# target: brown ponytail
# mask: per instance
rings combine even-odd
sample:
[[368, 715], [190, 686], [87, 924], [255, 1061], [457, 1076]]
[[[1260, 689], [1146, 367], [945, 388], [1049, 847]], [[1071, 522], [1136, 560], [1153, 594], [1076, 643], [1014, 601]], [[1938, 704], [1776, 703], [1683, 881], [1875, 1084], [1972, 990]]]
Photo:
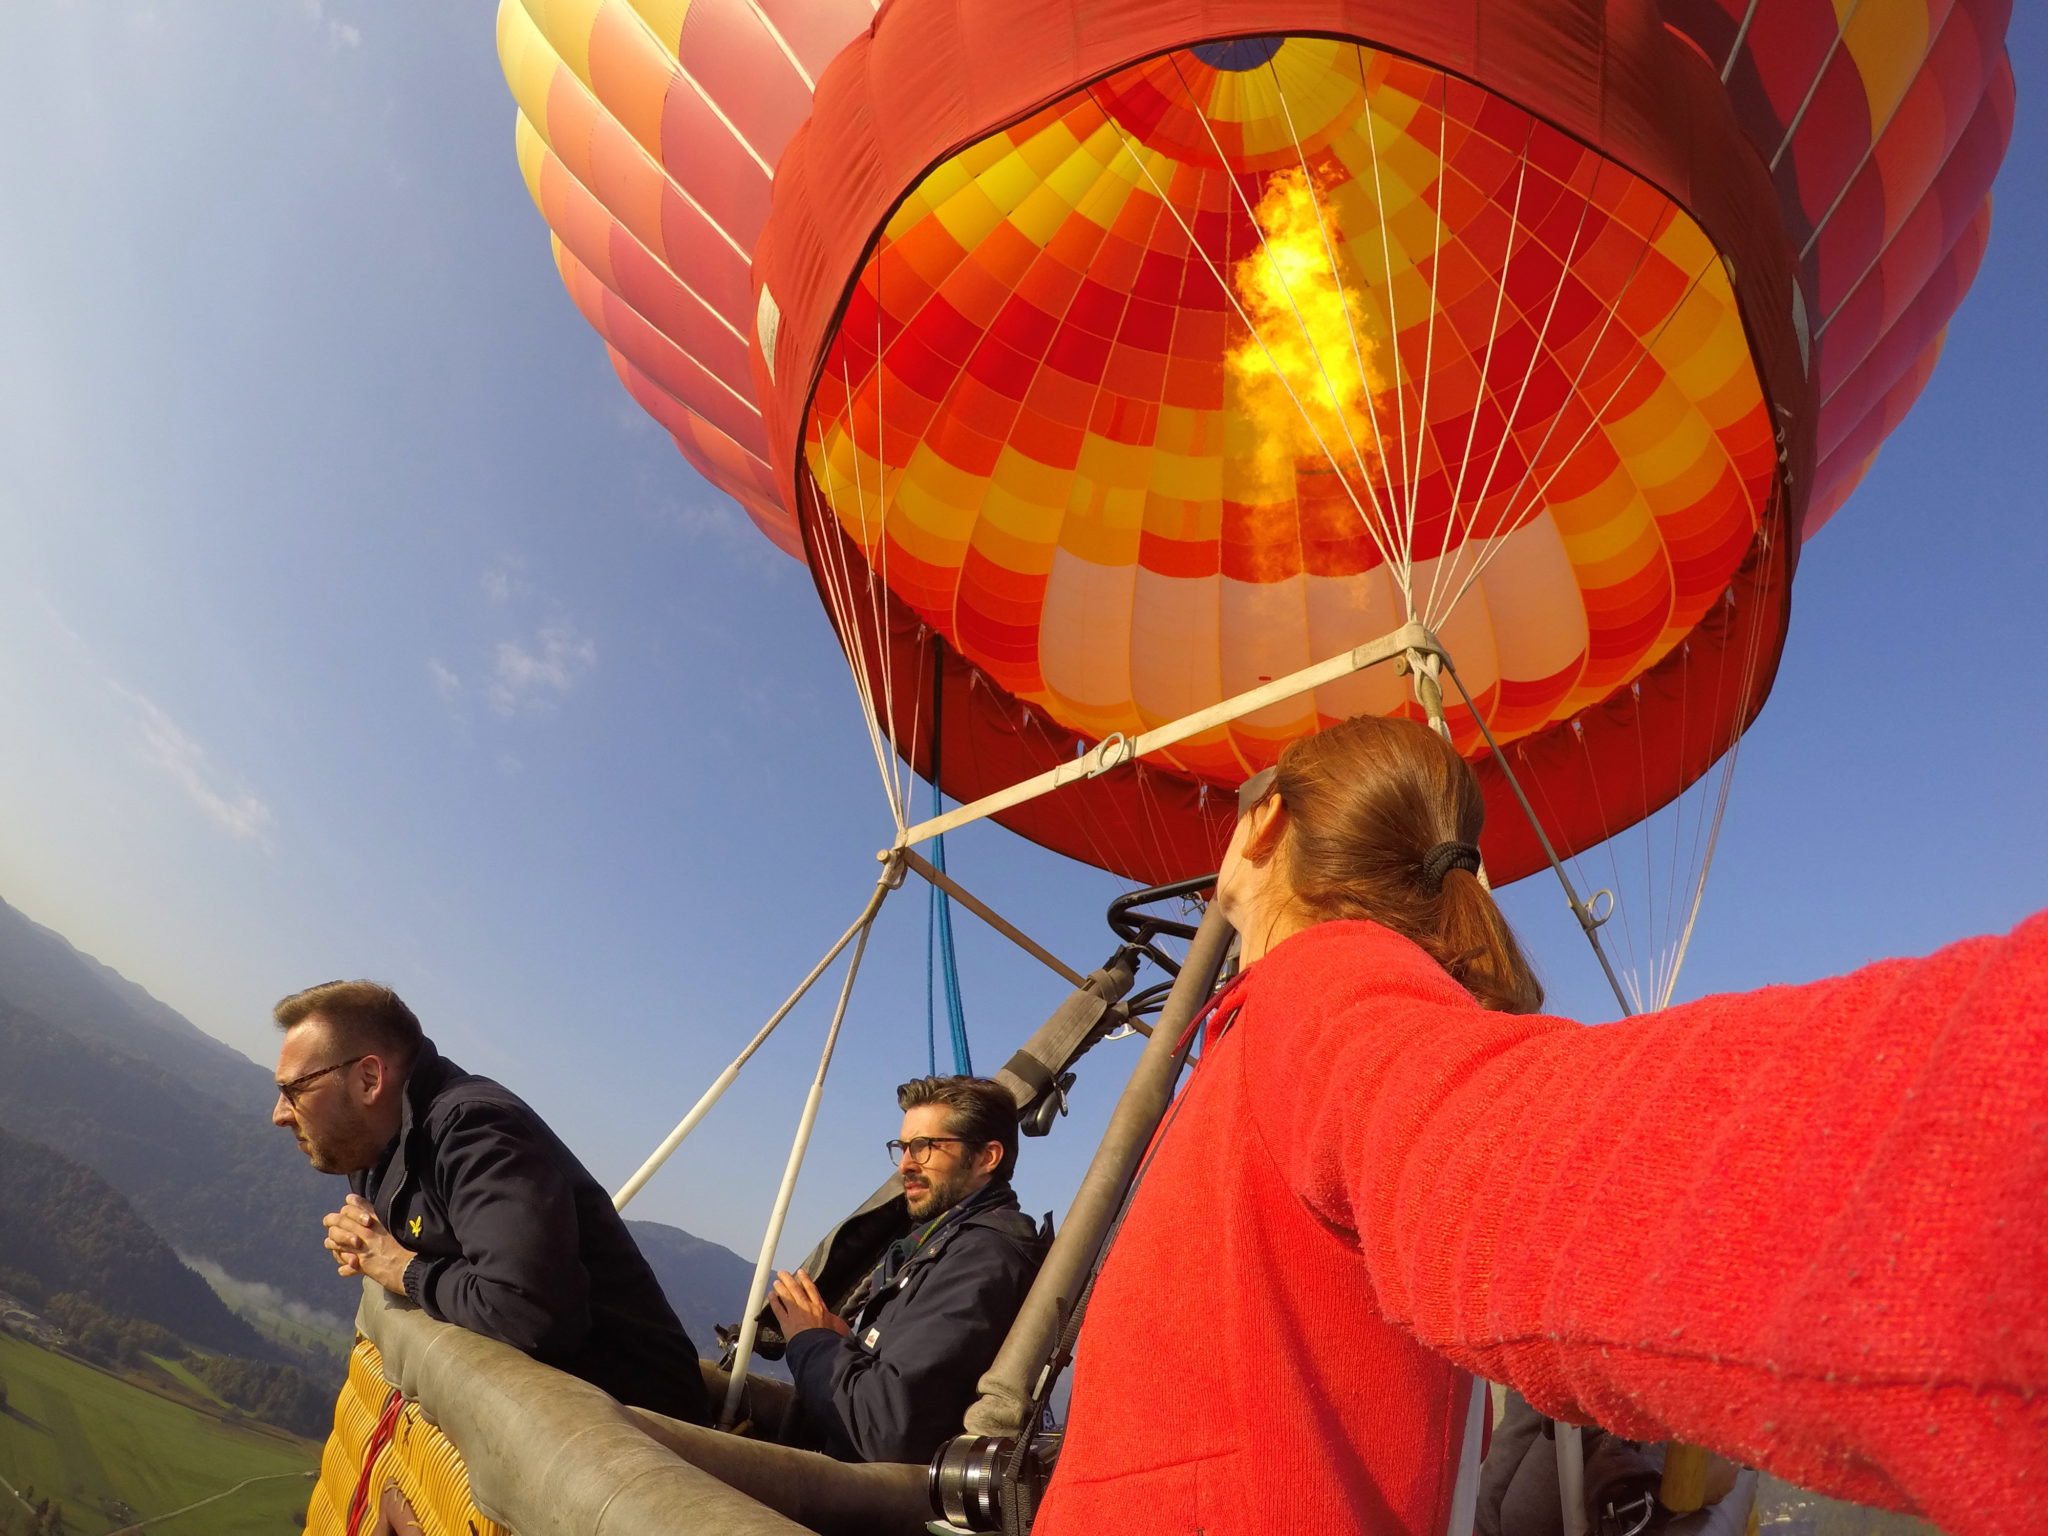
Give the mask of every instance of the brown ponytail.
[[1317, 920], [1369, 918], [1417, 943], [1486, 1008], [1513, 1013], [1535, 1012], [1542, 1004], [1543, 992], [1491, 895], [1472, 871], [1455, 866], [1433, 881], [1424, 866], [1432, 849], [1447, 842], [1478, 843], [1485, 807], [1476, 777], [1450, 744], [1420, 723], [1362, 715], [1288, 745], [1279, 761], [1276, 789], [1290, 816], [1284, 855], [1293, 898]]

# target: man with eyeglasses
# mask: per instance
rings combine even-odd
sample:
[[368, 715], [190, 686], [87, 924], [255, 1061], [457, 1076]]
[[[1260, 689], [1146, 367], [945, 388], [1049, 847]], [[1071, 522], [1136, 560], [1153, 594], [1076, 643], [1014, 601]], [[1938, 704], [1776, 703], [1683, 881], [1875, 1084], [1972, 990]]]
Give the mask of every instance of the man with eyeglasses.
[[272, 1122], [290, 1131], [317, 1171], [347, 1176], [351, 1189], [341, 1209], [322, 1218], [339, 1275], [367, 1277], [435, 1317], [507, 1344], [610, 1392], [618, 1401], [696, 1423], [709, 1422], [709, 1406], [695, 1349], [606, 1193], [531, 1108], [503, 1087], [441, 1057], [409, 1008], [387, 987], [367, 981], [336, 981], [290, 995], [272, 1011], [283, 1033]]
[[897, 1092], [904, 1115], [900, 1139], [885, 1144], [902, 1180], [910, 1225], [851, 1299], [844, 1317], [832, 1312], [807, 1272], [779, 1272], [770, 1304], [784, 1337], [803, 1422], [789, 1438], [848, 1460], [925, 1463], [944, 1441], [959, 1433], [981, 1376], [994, 1359], [1043, 1259], [1047, 1234], [1021, 1211], [1010, 1181], [1019, 1145], [1016, 1109], [1009, 1091], [987, 1078], [929, 1077], [906, 1082]]

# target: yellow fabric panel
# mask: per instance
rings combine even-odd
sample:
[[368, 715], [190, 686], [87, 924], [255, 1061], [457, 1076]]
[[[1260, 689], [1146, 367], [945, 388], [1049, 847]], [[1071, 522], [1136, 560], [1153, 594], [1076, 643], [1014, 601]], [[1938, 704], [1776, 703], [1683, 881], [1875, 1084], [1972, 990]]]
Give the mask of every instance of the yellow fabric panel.
[[[560, 58], [562, 64], [603, 107], [605, 114], [620, 123], [658, 164], [663, 151], [660, 132], [662, 98], [670, 82], [681, 72], [674, 50], [664, 53], [662, 44], [624, 0], [521, 0], [540, 35]], [[632, 92], [607, 94], [593, 74], [591, 52], [592, 34], [607, 6], [625, 24], [612, 31], [632, 52], [623, 78], [632, 82]]]
[[497, 39], [502, 70], [517, 106], [542, 139], [546, 140], [548, 94], [557, 69], [563, 67], [556, 52], [535, 24], [523, 0], [502, 0], [498, 14]]
[[[475, 1507], [460, 1455], [440, 1431], [426, 1422], [416, 1405], [408, 1404], [400, 1414], [392, 1439], [376, 1456], [369, 1485], [369, 1508], [374, 1511], [387, 1486], [396, 1486], [427, 1536], [513, 1536], [509, 1530], [483, 1516]], [[347, 1513], [362, 1470], [363, 1456], [391, 1389], [382, 1376], [380, 1355], [372, 1344], [359, 1337], [350, 1356], [347, 1376], [337, 1400], [334, 1428], [323, 1451], [321, 1473], [308, 1505], [306, 1536], [361, 1536], [346, 1529]], [[374, 1512], [362, 1523], [366, 1531], [374, 1520]]]
[[536, 29], [547, 41], [567, 68], [587, 85], [590, 77], [590, 38], [598, 12], [606, 0], [520, 0]]
[[523, 112], [515, 115], [515, 150], [522, 177], [537, 208], [542, 204], [541, 181], [542, 171], [550, 153], [529, 118]]
[[671, 58], [679, 57], [683, 27], [690, 7], [690, 0], [627, 0], [640, 19]]
[[1004, 221], [1004, 210], [975, 182], [967, 181], [957, 190], [934, 206], [932, 214], [962, 247], [972, 248]]
[[1871, 124], [1884, 124], [1920, 70], [1930, 43], [1929, 0], [1860, 0], [1844, 27], [1841, 44], [1854, 61], [1868, 100]]

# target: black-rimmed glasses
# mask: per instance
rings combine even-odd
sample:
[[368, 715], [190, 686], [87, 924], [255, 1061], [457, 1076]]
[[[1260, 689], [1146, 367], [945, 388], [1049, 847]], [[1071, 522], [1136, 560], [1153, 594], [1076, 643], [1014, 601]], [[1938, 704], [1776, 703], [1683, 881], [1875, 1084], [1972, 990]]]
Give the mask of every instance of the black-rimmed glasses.
[[281, 1082], [276, 1085], [278, 1092], [293, 1109], [298, 1108], [300, 1095], [317, 1080], [366, 1059], [369, 1052], [356, 1057], [341, 1061], [303, 1075], [288, 1082]]
[[919, 1166], [926, 1166], [934, 1146], [946, 1143], [961, 1145], [973, 1144], [966, 1138], [942, 1136], [938, 1137], [917, 1137], [909, 1141], [891, 1140], [885, 1144], [892, 1165], [899, 1165], [906, 1154]]

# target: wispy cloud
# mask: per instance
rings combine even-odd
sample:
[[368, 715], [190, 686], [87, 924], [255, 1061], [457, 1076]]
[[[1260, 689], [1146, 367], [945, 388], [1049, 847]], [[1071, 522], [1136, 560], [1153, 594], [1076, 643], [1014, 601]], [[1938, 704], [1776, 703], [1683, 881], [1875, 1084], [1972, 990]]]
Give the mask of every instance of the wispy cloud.
[[438, 695], [443, 699], [452, 702], [461, 692], [462, 682], [459, 674], [436, 658], [429, 658], [427, 664], [429, 677]]
[[321, 29], [331, 47], [352, 49], [361, 47], [362, 34], [359, 28], [330, 14], [324, 0], [301, 0], [301, 7], [305, 15]]
[[543, 625], [531, 643], [519, 640], [501, 640], [495, 649], [492, 673], [483, 690], [487, 701], [498, 714], [509, 717], [546, 708], [571, 690], [596, 663], [596, 644], [564, 619]]
[[223, 784], [205, 749], [147, 697], [112, 684], [135, 710], [143, 759], [167, 774], [208, 818], [233, 837], [246, 841], [260, 839], [273, 823], [274, 817], [268, 805], [254, 794]]
[[689, 496], [670, 494], [650, 496], [643, 510], [657, 525], [679, 532], [690, 541], [715, 547], [717, 559], [743, 564], [753, 573], [777, 580], [794, 564], [764, 536], [738, 504], [707, 486], [698, 486]]
[[494, 605], [503, 606], [532, 592], [533, 587], [523, 574], [522, 563], [511, 557], [505, 557], [486, 570], [480, 579], [480, 584], [487, 597]]
[[490, 608], [509, 611], [492, 621], [495, 628], [509, 620], [515, 628], [523, 621], [512, 617], [524, 610], [524, 622], [536, 625], [530, 634], [498, 639], [484, 656], [459, 670], [437, 655], [425, 660], [426, 677], [457, 723], [467, 729], [465, 704], [478, 698], [497, 716], [505, 718], [543, 714], [578, 685], [596, 664], [599, 649], [527, 575], [524, 561], [516, 555], [504, 555], [485, 568], [477, 582]]

